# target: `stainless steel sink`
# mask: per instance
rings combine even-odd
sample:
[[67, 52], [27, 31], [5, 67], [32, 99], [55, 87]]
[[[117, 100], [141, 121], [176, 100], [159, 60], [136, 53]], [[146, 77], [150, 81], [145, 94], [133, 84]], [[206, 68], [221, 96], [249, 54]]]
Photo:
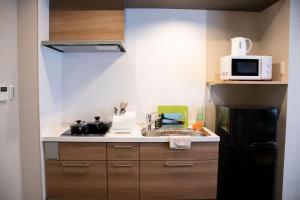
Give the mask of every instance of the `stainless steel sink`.
[[203, 130], [199, 131], [195, 131], [191, 129], [185, 128], [180, 128], [176, 129], [168, 128], [169, 129], [164, 128], [149, 130], [148, 131], [145, 127], [143, 130], [142, 128], [142, 135], [146, 137], [154, 137], [171, 136], [188, 136], [197, 137], [210, 136], [210, 134]]

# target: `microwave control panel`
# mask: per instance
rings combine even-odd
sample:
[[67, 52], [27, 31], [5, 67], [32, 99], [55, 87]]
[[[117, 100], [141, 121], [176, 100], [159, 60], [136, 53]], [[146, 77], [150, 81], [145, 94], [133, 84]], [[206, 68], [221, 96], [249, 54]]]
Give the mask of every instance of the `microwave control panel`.
[[265, 56], [263, 57], [262, 58], [261, 64], [262, 68], [261, 73], [261, 78], [265, 80], [271, 80], [272, 78], [272, 57], [270, 56]]

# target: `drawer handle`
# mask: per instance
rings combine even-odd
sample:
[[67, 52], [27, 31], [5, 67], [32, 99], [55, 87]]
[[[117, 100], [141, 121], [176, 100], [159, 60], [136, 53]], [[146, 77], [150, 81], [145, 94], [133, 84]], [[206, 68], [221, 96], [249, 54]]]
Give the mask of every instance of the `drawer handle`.
[[133, 164], [114, 164], [114, 167], [133, 167]]
[[62, 163], [61, 165], [64, 167], [89, 167], [90, 165], [90, 163]]
[[132, 149], [133, 147], [134, 146], [129, 146], [117, 145], [112, 146], [117, 149]]
[[165, 165], [165, 166], [170, 167], [183, 167], [192, 166], [195, 164], [191, 162], [192, 163], [171, 163], [167, 162]]

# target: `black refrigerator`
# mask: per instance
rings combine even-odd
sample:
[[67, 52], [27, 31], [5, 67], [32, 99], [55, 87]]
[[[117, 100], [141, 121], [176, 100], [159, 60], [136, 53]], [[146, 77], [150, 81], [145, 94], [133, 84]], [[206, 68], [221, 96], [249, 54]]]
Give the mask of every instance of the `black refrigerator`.
[[276, 133], [279, 110], [275, 107], [241, 106], [217, 106], [216, 119], [216, 132], [220, 137], [219, 161], [218, 184], [217, 200], [274, 200], [274, 193], [277, 146], [276, 145]]

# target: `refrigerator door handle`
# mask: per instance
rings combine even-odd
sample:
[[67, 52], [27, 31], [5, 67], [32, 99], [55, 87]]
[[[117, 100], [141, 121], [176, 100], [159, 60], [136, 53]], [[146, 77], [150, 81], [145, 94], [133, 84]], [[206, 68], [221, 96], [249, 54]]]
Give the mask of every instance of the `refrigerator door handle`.
[[277, 146], [276, 142], [269, 142], [265, 143], [228, 143], [227, 146], [230, 147], [234, 148], [241, 147], [248, 147], [252, 148], [257, 147], [277, 147]]

